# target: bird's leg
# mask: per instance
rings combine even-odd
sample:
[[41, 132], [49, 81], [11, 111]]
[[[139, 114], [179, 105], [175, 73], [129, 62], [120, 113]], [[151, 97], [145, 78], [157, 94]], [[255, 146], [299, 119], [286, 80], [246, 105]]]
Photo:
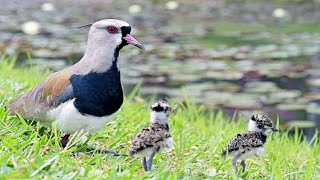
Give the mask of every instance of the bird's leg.
[[259, 148], [257, 152], [255, 154], [256, 157], [260, 157], [263, 153], [264, 151], [264, 147], [260, 147], [262, 148]]
[[142, 165], [145, 171], [148, 171], [146, 159], [146, 157], [143, 157], [142, 161]]
[[115, 156], [121, 156], [121, 155], [113, 151], [107, 150], [102, 151], [106, 154], [109, 154]]
[[246, 165], [245, 163], [245, 160], [242, 160], [240, 163], [240, 164], [243, 168], [242, 171], [244, 174]]
[[151, 158], [147, 161], [147, 165], [148, 171], [152, 171], [151, 170], [153, 159], [155, 155], [155, 153], [153, 152], [150, 157]]
[[63, 149], [67, 146], [68, 142], [68, 141], [70, 134], [65, 134], [61, 136], [60, 139], [60, 144]]
[[83, 147], [82, 147], [84, 151], [89, 152], [96, 152], [100, 154], [109, 154], [115, 156], [119, 156], [121, 155], [113, 151], [108, 150], [104, 150], [92, 148], [87, 147], [88, 142], [91, 140], [91, 136], [89, 136], [89, 137], [85, 142]]
[[241, 155], [241, 153], [238, 154], [232, 158], [232, 163], [235, 170], [236, 174], [238, 173], [238, 169], [236, 165], [237, 160]]
[[[115, 156], [119, 156], [121, 155], [113, 151], [107, 150], [103, 150], [91, 148], [89, 148], [85, 146], [86, 147], [80, 147], [80, 151], [81, 149], [88, 152], [96, 151], [97, 153], [104, 154], [109, 154]], [[68, 141], [70, 134], [63, 134], [65, 135], [61, 136], [60, 140], [60, 144], [62, 148], [65, 148], [67, 146], [68, 142]], [[90, 138], [85, 142], [86, 145], [87, 143]]]

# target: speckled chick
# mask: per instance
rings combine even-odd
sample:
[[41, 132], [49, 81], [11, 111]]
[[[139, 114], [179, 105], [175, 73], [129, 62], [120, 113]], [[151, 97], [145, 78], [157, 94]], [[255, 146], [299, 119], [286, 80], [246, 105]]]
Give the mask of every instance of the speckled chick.
[[237, 160], [241, 160], [241, 164], [243, 172], [245, 171], [245, 159], [249, 158], [253, 156], [260, 157], [264, 151], [264, 145], [267, 139], [267, 130], [278, 131], [274, 126], [273, 121], [268, 117], [263, 115], [257, 114], [258, 115], [253, 115], [249, 121], [248, 126], [249, 131], [245, 133], [241, 134], [237, 134], [229, 143], [226, 148], [223, 149], [222, 154], [224, 156], [227, 154], [233, 157], [232, 159], [232, 163], [235, 169], [235, 172], [238, 173], [238, 169], [236, 165]]
[[151, 125], [141, 130], [135, 137], [132, 143], [130, 151], [131, 156], [137, 155], [142, 157], [142, 165], [145, 171], [150, 171], [151, 169], [153, 159], [156, 153], [164, 151], [170, 151], [173, 147], [173, 139], [169, 132], [169, 126], [167, 122], [169, 116], [171, 111], [171, 107], [167, 102], [163, 101], [159, 101], [151, 106], [150, 111], [150, 116]]

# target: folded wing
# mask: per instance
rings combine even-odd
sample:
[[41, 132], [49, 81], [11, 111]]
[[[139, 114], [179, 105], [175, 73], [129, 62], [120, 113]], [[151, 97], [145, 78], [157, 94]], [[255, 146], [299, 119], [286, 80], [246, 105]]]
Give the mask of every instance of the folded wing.
[[62, 70], [52, 74], [43, 80], [37, 85], [28, 92], [22, 95], [11, 102], [7, 107], [13, 114], [18, 113], [23, 117], [27, 119], [32, 119], [45, 120], [46, 118], [47, 111], [54, 108], [67, 101], [74, 98], [73, 88], [69, 80], [72, 74], [66, 70]]

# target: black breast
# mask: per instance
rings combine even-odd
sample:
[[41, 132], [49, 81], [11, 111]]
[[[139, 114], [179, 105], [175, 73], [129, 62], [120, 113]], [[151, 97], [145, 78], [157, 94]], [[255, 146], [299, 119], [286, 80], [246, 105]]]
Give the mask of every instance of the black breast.
[[267, 135], [263, 133], [261, 133], [260, 136], [260, 138], [264, 145], [264, 143], [265, 143], [267, 139]]
[[123, 93], [120, 78], [120, 73], [118, 69], [116, 63], [117, 63], [115, 59], [110, 69], [103, 73], [98, 73], [92, 72], [85, 75], [75, 75], [71, 76], [70, 80], [73, 87], [74, 94], [76, 98], [74, 102], [75, 107], [83, 114], [87, 114], [101, 117], [102, 116], [110, 115], [116, 112], [121, 106], [123, 102]]

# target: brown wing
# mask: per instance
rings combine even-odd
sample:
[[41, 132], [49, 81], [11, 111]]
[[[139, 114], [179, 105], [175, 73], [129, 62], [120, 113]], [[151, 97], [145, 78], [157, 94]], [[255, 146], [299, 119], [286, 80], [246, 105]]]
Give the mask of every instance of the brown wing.
[[10, 103], [7, 107], [13, 113], [19, 113], [23, 117], [27, 119], [42, 119], [46, 118], [46, 112], [51, 108], [55, 108], [60, 104], [68, 100], [73, 98], [73, 90], [69, 80], [72, 74], [68, 70], [63, 70], [52, 74], [43, 80], [37, 85], [28, 92], [17, 98]]
[[164, 126], [157, 124], [153, 124], [145, 128], [137, 134], [132, 144], [130, 154], [134, 154], [145, 149], [149, 148], [153, 148], [156, 150], [157, 150], [161, 147], [163, 143], [167, 138], [171, 137], [170, 133], [168, 132]]
[[228, 145], [228, 149], [229, 153], [233, 151], [237, 151], [238, 150], [243, 151], [241, 150], [247, 147], [260, 147], [264, 145], [264, 144], [261, 140], [261, 138], [259, 134], [255, 132], [248, 132], [243, 134], [238, 134], [233, 140], [232, 139]]

